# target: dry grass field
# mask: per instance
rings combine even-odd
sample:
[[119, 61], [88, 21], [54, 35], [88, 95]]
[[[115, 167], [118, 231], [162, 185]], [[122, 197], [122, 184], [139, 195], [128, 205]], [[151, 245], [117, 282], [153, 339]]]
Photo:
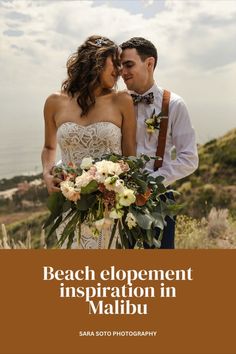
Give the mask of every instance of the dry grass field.
[[[214, 248], [223, 249], [229, 249], [236, 248], [236, 222], [230, 217], [227, 209], [221, 209], [219, 210], [212, 208], [207, 218], [197, 219], [184, 215], [180, 215], [177, 217], [176, 230], [176, 249], [210, 249]], [[7, 227], [2, 223], [0, 235], [0, 248], [4, 249], [33, 248], [46, 248], [45, 244], [45, 234], [42, 228], [42, 220], [46, 214], [44, 213], [35, 213], [24, 221], [12, 222], [11, 227]]]

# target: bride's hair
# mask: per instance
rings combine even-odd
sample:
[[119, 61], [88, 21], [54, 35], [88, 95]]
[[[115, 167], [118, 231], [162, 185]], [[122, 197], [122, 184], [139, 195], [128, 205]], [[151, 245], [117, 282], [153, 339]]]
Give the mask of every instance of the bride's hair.
[[99, 77], [105, 65], [107, 57], [112, 56], [113, 63], [118, 73], [119, 65], [119, 61], [118, 57], [119, 51], [119, 47], [111, 40], [103, 36], [93, 35], [88, 38], [82, 45], [78, 47], [77, 51], [70, 56], [67, 62], [67, 71], [68, 77], [62, 84], [62, 90], [73, 97], [78, 94], [77, 101], [82, 110], [81, 116], [86, 115], [91, 107], [95, 104], [95, 99], [94, 90], [100, 86], [100, 82]]

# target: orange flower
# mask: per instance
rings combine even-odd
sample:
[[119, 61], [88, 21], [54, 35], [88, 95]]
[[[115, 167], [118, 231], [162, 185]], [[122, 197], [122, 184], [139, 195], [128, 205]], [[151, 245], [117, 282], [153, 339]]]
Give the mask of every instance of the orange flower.
[[70, 161], [68, 164], [69, 167], [75, 169], [76, 168], [76, 164]]
[[152, 191], [149, 187], [146, 192], [143, 194], [137, 194], [136, 196], [136, 200], [135, 204], [138, 206], [141, 206], [145, 205], [146, 202], [149, 198], [152, 192]]

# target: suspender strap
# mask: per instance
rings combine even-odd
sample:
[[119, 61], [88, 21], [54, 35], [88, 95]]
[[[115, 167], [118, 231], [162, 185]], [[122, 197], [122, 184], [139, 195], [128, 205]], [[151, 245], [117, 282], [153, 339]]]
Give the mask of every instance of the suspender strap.
[[162, 114], [162, 118], [161, 120], [157, 146], [156, 155], [157, 156], [161, 158], [161, 160], [155, 160], [154, 167], [154, 171], [155, 171], [162, 166], [165, 149], [166, 144], [166, 140], [168, 124], [169, 107], [170, 97], [170, 92], [166, 90], [164, 90], [163, 94], [162, 107], [162, 111], [161, 109]]

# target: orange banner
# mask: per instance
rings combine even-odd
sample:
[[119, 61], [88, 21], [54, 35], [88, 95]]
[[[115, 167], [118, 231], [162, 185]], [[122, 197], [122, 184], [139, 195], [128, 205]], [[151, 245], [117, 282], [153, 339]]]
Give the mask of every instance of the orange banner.
[[156, 353], [167, 354], [235, 353], [236, 349], [234, 337], [236, 312], [235, 307], [236, 290], [235, 289], [236, 250], [69, 250], [2, 250], [0, 254], [1, 289], [0, 353], [7, 354], [29, 353], [34, 354], [68, 354], [72, 353], [91, 354], [95, 353], [108, 354], [152, 354]]

